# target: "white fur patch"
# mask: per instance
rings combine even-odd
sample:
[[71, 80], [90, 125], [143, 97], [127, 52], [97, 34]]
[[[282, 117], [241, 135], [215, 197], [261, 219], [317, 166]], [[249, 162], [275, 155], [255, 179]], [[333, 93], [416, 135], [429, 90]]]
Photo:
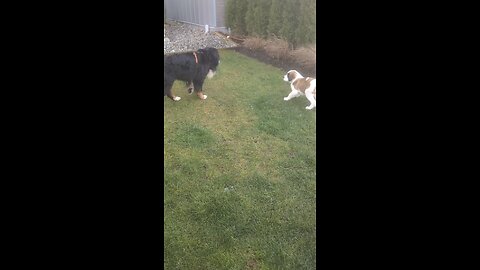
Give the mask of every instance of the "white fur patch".
[[289, 82], [288, 74], [291, 73], [293, 73], [295, 75], [293, 79], [290, 81], [294, 81], [293, 80], [300, 77], [303, 78], [299, 72], [295, 70], [289, 70], [285, 75], [283, 79], [284, 81]]
[[178, 96], [174, 97], [175, 102], [176, 101], [178, 101], [182, 98]]
[[316, 99], [313, 93], [316, 89], [316, 79], [313, 79], [310, 83], [310, 87], [305, 90], [305, 95], [310, 102], [310, 105], [305, 108], [308, 110], [310, 110], [316, 107]]
[[207, 76], [210, 80], [215, 74], [215, 72], [214, 72], [210, 69], [207, 75]]

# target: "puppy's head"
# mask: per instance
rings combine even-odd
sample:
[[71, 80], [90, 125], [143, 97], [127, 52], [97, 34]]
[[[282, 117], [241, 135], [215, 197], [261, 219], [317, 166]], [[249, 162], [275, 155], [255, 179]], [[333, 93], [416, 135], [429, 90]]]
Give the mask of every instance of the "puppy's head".
[[207, 64], [209, 68], [209, 71], [207, 75], [208, 78], [212, 78], [215, 74], [218, 66], [220, 62], [220, 59], [218, 51], [216, 48], [208, 47], [207, 48], [198, 50], [198, 51], [202, 53], [206, 56], [207, 60]]
[[283, 80], [287, 82], [291, 82], [292, 81], [299, 76], [301, 75], [295, 70], [291, 70], [287, 72], [284, 77]]

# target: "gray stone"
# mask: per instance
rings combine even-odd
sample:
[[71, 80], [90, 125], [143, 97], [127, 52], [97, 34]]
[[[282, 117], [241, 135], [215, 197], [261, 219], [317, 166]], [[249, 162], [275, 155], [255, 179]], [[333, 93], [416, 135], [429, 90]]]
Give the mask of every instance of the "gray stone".
[[174, 21], [169, 21], [167, 25], [164, 26], [164, 54], [179, 52], [193, 51], [207, 47], [213, 47], [218, 49], [226, 48], [239, 47], [236, 43], [212, 32], [205, 33], [205, 28], [203, 27], [193, 25]]

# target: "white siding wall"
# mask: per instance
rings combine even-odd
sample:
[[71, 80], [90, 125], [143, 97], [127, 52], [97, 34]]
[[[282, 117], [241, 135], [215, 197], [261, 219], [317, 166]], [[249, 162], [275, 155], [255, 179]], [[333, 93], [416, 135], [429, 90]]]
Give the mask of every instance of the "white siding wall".
[[216, 0], [216, 25], [219, 27], [225, 27], [226, 23], [225, 22], [225, 0]]
[[[170, 19], [194, 24], [201, 25], [205, 25], [207, 24], [212, 27], [216, 27], [217, 25], [215, 10], [216, 10], [216, 0], [165, 0], [166, 13], [167, 18]], [[218, 26], [223, 27], [223, 24]], [[220, 11], [224, 13], [224, 10]]]

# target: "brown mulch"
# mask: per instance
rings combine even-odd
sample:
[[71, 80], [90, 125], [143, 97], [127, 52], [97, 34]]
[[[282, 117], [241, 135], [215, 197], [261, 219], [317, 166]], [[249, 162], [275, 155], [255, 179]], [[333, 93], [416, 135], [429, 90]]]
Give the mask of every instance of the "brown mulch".
[[311, 69], [307, 69], [298, 64], [293, 61], [275, 59], [269, 56], [265, 51], [261, 50], [251, 50], [247, 48], [240, 46], [232, 49], [242, 54], [252, 58], [256, 59], [261, 62], [277, 67], [286, 72], [290, 70], [296, 70], [300, 72], [303, 76], [307, 77], [316, 77], [316, 68]]

